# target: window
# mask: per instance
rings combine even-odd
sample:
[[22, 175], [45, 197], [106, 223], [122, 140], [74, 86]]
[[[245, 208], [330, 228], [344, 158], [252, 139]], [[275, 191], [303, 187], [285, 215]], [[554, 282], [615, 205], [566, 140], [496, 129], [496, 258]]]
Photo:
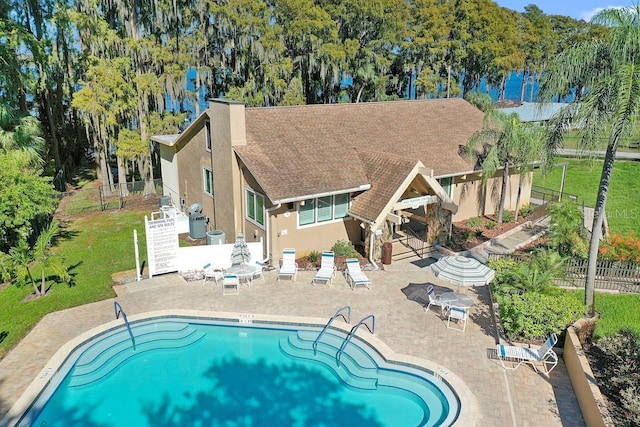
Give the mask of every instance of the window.
[[453, 177], [449, 177], [445, 178], [441, 178], [437, 179], [437, 180], [445, 191], [448, 196], [452, 198], [452, 191], [453, 187], [452, 185], [453, 181]]
[[203, 189], [205, 193], [211, 196], [213, 196], [213, 175], [211, 170], [207, 168], [203, 168], [203, 183], [204, 185]]
[[261, 226], [264, 226], [264, 196], [254, 192], [253, 190], [246, 188], [246, 217], [251, 221]]
[[327, 196], [305, 200], [299, 204], [298, 215], [298, 220], [299, 226], [303, 226], [335, 220], [343, 218], [347, 216], [349, 206], [350, 194], [346, 193], [333, 196]]
[[212, 148], [211, 133], [211, 128], [210, 121], [206, 119], [205, 124], [205, 138], [206, 150], [211, 152]]

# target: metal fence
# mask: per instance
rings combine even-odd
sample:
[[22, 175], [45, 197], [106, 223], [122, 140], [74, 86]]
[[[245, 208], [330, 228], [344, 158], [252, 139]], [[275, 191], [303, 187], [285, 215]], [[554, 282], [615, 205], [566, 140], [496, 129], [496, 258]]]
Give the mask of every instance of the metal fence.
[[[640, 293], [640, 263], [630, 262], [621, 262], [606, 260], [599, 260], [596, 265], [595, 288], [602, 290], [612, 290], [631, 293]], [[561, 274], [553, 280], [558, 284], [562, 286], [584, 287], [587, 272], [588, 260], [579, 258], [572, 258], [567, 261]], [[522, 262], [530, 259], [530, 256], [510, 254], [489, 254], [489, 260], [507, 259], [511, 259]]]
[[115, 184], [112, 186], [102, 186], [77, 190], [68, 192], [61, 192], [57, 194], [57, 198], [62, 201], [60, 208], [65, 214], [75, 214], [109, 210], [115, 210], [127, 207], [133, 207], [149, 203], [149, 199], [157, 199], [162, 193], [162, 179], [157, 179], [148, 184], [143, 181], [137, 181]]

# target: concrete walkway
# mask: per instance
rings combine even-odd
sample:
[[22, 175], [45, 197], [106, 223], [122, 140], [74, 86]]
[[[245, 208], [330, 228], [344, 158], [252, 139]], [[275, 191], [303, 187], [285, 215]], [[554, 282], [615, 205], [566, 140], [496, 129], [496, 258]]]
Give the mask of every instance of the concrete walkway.
[[[604, 151], [588, 151], [573, 149], [563, 149], [557, 149], [557, 154], [562, 156], [583, 157], [604, 157], [607, 153]], [[615, 157], [616, 159], [625, 160], [640, 160], [640, 153], [636, 152], [619, 151], [625, 149], [622, 147], [617, 150]]]
[[[452, 289], [450, 284], [439, 281], [427, 266], [429, 262], [413, 258], [391, 264], [381, 271], [365, 272], [373, 281], [372, 290], [360, 289], [352, 291], [342, 277], [337, 277], [333, 287], [311, 285], [312, 272], [300, 272], [296, 282], [276, 282], [276, 272], [265, 272], [265, 284], [258, 279], [250, 289], [243, 286], [238, 296], [223, 296], [220, 287], [211, 282], [187, 282], [177, 274], [169, 274], [116, 286], [117, 299], [129, 316], [154, 310], [185, 309], [251, 314], [283, 315], [328, 318], [341, 306], [351, 305], [354, 320], [373, 313], [376, 317], [376, 336], [396, 352], [429, 360], [458, 377], [468, 386], [477, 401], [476, 426], [584, 426], [581, 414], [562, 360], [548, 378], [527, 366], [511, 371], [504, 370], [494, 358], [496, 339], [488, 302], [488, 291], [486, 287], [462, 289], [476, 301], [470, 312], [470, 321], [464, 333], [446, 328], [436, 308], [425, 313], [423, 306], [426, 302], [426, 286], [434, 284], [438, 293]], [[5, 414], [34, 378], [46, 372], [47, 362], [63, 344], [85, 331], [114, 319], [113, 299], [110, 299], [46, 315], [23, 340], [0, 361], [0, 416]]]

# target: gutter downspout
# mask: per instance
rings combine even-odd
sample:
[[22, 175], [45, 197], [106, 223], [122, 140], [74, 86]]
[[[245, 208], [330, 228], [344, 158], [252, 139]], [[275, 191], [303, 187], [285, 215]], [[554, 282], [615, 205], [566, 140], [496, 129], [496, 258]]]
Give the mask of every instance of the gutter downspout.
[[266, 244], [267, 251], [266, 252], [266, 258], [261, 262], [266, 263], [270, 260], [271, 256], [270, 239], [270, 228], [271, 218], [270, 213], [280, 208], [282, 203], [278, 203], [278, 204], [271, 207], [266, 210], [267, 214], [267, 220], [265, 224]]

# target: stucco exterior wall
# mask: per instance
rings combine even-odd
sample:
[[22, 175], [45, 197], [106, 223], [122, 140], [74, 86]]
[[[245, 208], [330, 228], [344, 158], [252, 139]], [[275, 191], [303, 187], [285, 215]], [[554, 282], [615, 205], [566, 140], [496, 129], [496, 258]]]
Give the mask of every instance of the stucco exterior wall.
[[[499, 205], [502, 177], [500, 171], [493, 177], [488, 179], [485, 187], [479, 174], [471, 174], [464, 176], [455, 177], [453, 187], [453, 200], [458, 206], [458, 211], [453, 218], [454, 222], [483, 215], [492, 215], [498, 211]], [[519, 175], [515, 174], [511, 174], [507, 183], [507, 194], [505, 200], [505, 210], [511, 211], [515, 210], [519, 180]], [[527, 179], [523, 185], [521, 196], [521, 207], [530, 204], [531, 183], [532, 179]]]
[[360, 222], [349, 217], [343, 219], [315, 225], [298, 227], [297, 203], [283, 205], [280, 209], [273, 212], [271, 216], [272, 234], [271, 243], [273, 264], [277, 265], [282, 256], [282, 249], [287, 248], [295, 248], [297, 256], [300, 257], [313, 251], [329, 251], [338, 240], [347, 240], [357, 244], [361, 241], [361, 233]]
[[180, 206], [180, 193], [178, 167], [178, 162], [176, 156], [175, 148], [167, 146], [163, 144], [159, 144], [161, 169], [163, 188], [163, 196], [170, 196], [173, 205], [179, 208]]
[[212, 228], [214, 215], [213, 198], [204, 193], [204, 182], [203, 171], [204, 167], [211, 169], [211, 154], [206, 150], [205, 141], [205, 128], [203, 125], [197, 132], [188, 143], [179, 148], [177, 154], [179, 158], [178, 167], [180, 198], [184, 200], [184, 205], [185, 211], [191, 205], [195, 203], [200, 203], [203, 207], [202, 214], [209, 218], [209, 229]]

